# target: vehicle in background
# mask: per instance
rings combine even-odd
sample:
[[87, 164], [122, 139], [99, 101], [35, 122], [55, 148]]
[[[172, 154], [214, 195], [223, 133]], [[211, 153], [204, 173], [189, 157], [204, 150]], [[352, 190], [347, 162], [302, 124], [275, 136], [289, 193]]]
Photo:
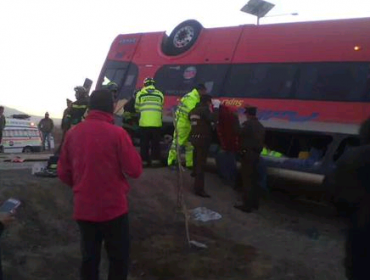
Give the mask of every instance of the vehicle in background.
[[[6, 125], [3, 132], [2, 147], [2, 153], [25, 153], [40, 152], [42, 149], [42, 137], [40, 132], [37, 126], [33, 122], [29, 120], [30, 116], [26, 115], [14, 115], [9, 118], [6, 118]], [[51, 136], [51, 148], [54, 149], [54, 140]]]
[[246, 25], [231, 27], [205, 28], [197, 21], [189, 20], [178, 25], [169, 36], [162, 32], [119, 35], [112, 44], [97, 83], [97, 89], [109, 81], [117, 82], [122, 106], [142, 84], [145, 77], [153, 77], [157, 83], [156, 87], [165, 94], [164, 123], [163, 134], [173, 135], [172, 115], [180, 98], [198, 83], [205, 83], [209, 93], [235, 109], [243, 120], [243, 109], [248, 103], [258, 107], [259, 111], [258, 117], [267, 129], [266, 144], [268, 148], [281, 153], [283, 157], [264, 156], [270, 172], [286, 176], [297, 174], [301, 176], [310, 175], [313, 179], [321, 181], [324, 174], [334, 167], [336, 161], [347, 148], [358, 145], [357, 135], [360, 123], [370, 116], [370, 35], [370, 18], [353, 19], [261, 25]]

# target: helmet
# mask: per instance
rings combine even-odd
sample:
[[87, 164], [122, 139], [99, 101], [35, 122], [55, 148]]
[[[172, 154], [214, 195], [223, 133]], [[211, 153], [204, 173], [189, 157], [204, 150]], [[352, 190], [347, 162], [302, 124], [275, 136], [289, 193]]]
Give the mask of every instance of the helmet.
[[85, 87], [81, 86], [76, 86], [74, 89], [76, 93], [87, 93], [87, 91]]
[[118, 85], [114, 82], [109, 82], [108, 84], [103, 87], [108, 90], [113, 92], [117, 92], [118, 90]]
[[143, 82], [144, 86], [148, 86], [153, 85], [155, 84], [155, 80], [153, 78], [149, 77], [145, 78]]
[[75, 92], [76, 99], [78, 99], [79, 100], [84, 98], [88, 96], [88, 93], [85, 87], [81, 86], [77, 86], [74, 88]]

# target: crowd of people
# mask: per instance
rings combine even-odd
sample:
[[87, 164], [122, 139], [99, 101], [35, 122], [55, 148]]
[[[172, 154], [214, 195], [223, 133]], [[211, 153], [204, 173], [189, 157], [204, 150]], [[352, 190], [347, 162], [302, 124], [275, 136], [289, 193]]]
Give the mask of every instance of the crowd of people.
[[[101, 255], [101, 248], [104, 241], [109, 261], [109, 280], [127, 279], [129, 258], [129, 232], [127, 196], [130, 188], [127, 178], [139, 178], [144, 168], [160, 164], [161, 152], [160, 146], [163, 108], [165, 97], [163, 93], [155, 87], [155, 81], [151, 78], [145, 78], [142, 90], [137, 91], [125, 105], [124, 122], [125, 129], [115, 125], [113, 113], [118, 99], [118, 86], [112, 82], [100, 90], [96, 90], [89, 96], [87, 90], [82, 87], [75, 87], [76, 101], [67, 100], [67, 107], [63, 116], [62, 127], [64, 132], [62, 142], [55, 155], [57, 159], [57, 171], [59, 179], [72, 188], [74, 195], [74, 217], [80, 229], [82, 258], [81, 273], [81, 280], [90, 280], [99, 279], [99, 267]], [[207, 89], [204, 84], [199, 84], [190, 92], [182, 97], [174, 114], [174, 133], [167, 160], [168, 165], [174, 167], [178, 166], [178, 152], [180, 147], [185, 148], [185, 166], [190, 170], [194, 180], [193, 190], [195, 195], [205, 198], [210, 197], [205, 188], [205, 169], [209, 150], [217, 125], [223, 122], [234, 135], [236, 151], [240, 157], [242, 180], [242, 205], [235, 205], [236, 209], [249, 213], [258, 209], [261, 193], [259, 165], [261, 153], [264, 149], [265, 129], [257, 117], [257, 108], [249, 105], [245, 109], [246, 121], [240, 126], [237, 116], [218, 100], [207, 94]], [[370, 260], [370, 242], [368, 238], [370, 231], [370, 195], [369, 191], [370, 175], [370, 120], [366, 120], [361, 127], [359, 135], [362, 141], [362, 146], [346, 152], [338, 161], [336, 169], [326, 176], [325, 183], [332, 192], [330, 198], [340, 210], [351, 218], [347, 237], [345, 266], [348, 279], [368, 279], [367, 264]], [[39, 126], [46, 140], [54, 126], [47, 113]], [[140, 153], [137, 152], [132, 140], [132, 129], [136, 118], [140, 133]], [[12, 215], [0, 216], [0, 230], [12, 221]], [[2, 117], [0, 106], [0, 126]]]

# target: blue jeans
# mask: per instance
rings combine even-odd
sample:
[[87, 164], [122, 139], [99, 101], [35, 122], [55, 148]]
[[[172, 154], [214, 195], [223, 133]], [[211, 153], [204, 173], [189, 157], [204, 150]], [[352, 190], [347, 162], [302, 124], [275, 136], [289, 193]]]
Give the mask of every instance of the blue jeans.
[[42, 132], [43, 139], [42, 140], [42, 147], [45, 152], [45, 141], [47, 141], [48, 146], [48, 150], [51, 150], [50, 137], [50, 132]]

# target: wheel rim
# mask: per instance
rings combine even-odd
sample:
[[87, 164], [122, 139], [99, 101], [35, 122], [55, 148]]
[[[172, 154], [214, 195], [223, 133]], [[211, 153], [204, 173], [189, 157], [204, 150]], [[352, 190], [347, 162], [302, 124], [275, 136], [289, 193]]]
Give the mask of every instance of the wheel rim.
[[195, 35], [194, 28], [190, 26], [184, 26], [176, 32], [176, 33], [173, 40], [173, 45], [177, 48], [182, 48], [186, 46], [194, 39]]

